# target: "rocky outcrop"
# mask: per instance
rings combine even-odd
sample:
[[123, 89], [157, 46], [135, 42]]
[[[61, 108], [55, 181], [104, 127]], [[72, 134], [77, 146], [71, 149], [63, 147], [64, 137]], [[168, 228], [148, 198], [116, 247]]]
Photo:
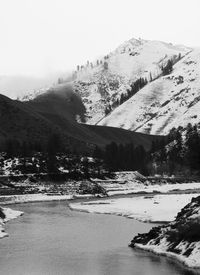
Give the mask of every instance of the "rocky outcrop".
[[177, 259], [186, 265], [190, 267], [196, 268], [200, 268], [200, 196], [192, 199], [190, 203], [185, 206], [177, 215], [176, 220], [166, 225], [155, 227], [151, 229], [148, 233], [142, 234], [138, 234], [131, 242], [130, 247], [137, 247], [146, 250], [151, 251], [155, 253], [172, 257]]

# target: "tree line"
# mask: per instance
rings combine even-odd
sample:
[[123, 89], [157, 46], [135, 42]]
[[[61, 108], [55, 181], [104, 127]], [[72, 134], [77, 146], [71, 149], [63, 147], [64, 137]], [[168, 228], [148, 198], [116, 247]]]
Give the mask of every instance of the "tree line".
[[115, 142], [109, 143], [111, 144], [106, 145], [105, 149], [101, 149], [100, 147], [96, 146], [93, 154], [93, 157], [98, 159], [102, 159], [107, 169], [112, 172], [116, 171], [120, 171], [137, 170], [146, 175], [147, 173], [147, 166], [146, 168], [147, 160], [147, 153], [142, 145], [136, 147], [131, 143], [123, 145], [124, 144], [116, 144]]
[[[150, 150], [146, 152], [142, 145], [136, 146], [132, 143], [124, 144], [118, 144], [114, 142], [107, 145], [103, 148], [96, 146], [94, 147], [93, 152], [87, 153], [84, 156], [93, 156], [96, 160], [96, 164], [98, 166], [98, 174], [100, 174], [100, 170], [115, 171], [137, 170], [145, 175], [152, 174], [176, 174], [181, 171], [189, 171], [192, 173], [200, 174], [200, 124], [194, 125], [189, 124], [184, 128], [182, 127], [174, 128], [170, 131], [169, 135], [165, 137], [153, 140]], [[57, 167], [58, 167], [57, 157], [60, 153], [68, 155], [75, 155], [70, 149], [70, 148], [63, 144], [62, 140], [57, 134], [51, 134], [47, 140], [46, 144], [39, 142], [20, 142], [14, 139], [10, 139], [5, 142], [4, 147], [0, 149], [6, 153], [7, 158], [19, 157], [24, 158], [33, 156], [35, 152], [42, 152], [42, 159], [46, 162], [47, 171], [53, 173], [58, 171]], [[85, 166], [87, 169], [87, 162]]]
[[96, 147], [94, 151], [94, 157], [102, 159], [107, 168], [111, 171], [137, 170], [145, 175], [153, 174], [167, 174], [167, 175], [188, 173], [193, 174], [200, 174], [200, 124], [191, 126], [190, 122], [185, 128], [181, 127], [171, 129], [170, 133], [166, 136], [153, 140], [149, 151], [145, 151], [144, 146], [134, 146], [132, 143], [124, 145], [113, 142], [103, 149]]
[[140, 77], [140, 78], [136, 80], [136, 81], [132, 83], [130, 89], [127, 90], [126, 93], [123, 93], [121, 94], [119, 99], [117, 98], [113, 103], [106, 106], [105, 111], [105, 115], [108, 115], [111, 111], [117, 107], [122, 104], [129, 99], [134, 95], [148, 83], [148, 82], [147, 78], [144, 78]]
[[182, 127], [174, 128], [171, 130], [166, 140], [166, 143], [164, 143], [159, 147], [153, 143], [151, 151], [151, 160], [157, 163], [160, 168], [160, 172], [167, 172], [171, 174], [183, 171], [188, 169], [192, 173], [200, 173], [200, 136], [199, 125], [193, 125], [193, 127], [190, 123], [184, 128]]

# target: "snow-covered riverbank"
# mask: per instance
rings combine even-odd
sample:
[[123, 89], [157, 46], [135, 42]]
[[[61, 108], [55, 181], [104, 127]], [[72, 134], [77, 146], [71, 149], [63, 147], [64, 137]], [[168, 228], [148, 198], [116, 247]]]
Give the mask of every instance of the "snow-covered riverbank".
[[45, 194], [24, 194], [22, 195], [14, 195], [4, 196], [0, 196], [0, 204], [3, 205], [14, 204], [18, 203], [35, 202], [51, 201], [56, 200], [68, 200], [73, 198], [73, 196], [69, 195], [61, 195], [53, 194], [49, 195]]
[[[158, 222], [156, 223], [172, 222], [175, 218], [178, 212], [190, 202], [192, 198], [198, 197], [200, 193], [199, 188], [200, 183], [170, 184], [151, 184], [147, 185], [136, 180], [132, 181], [128, 179], [122, 183], [120, 178], [115, 180], [115, 182], [107, 180], [97, 183], [106, 190], [106, 193], [111, 197], [105, 198], [99, 198], [101, 194], [76, 194], [78, 193], [62, 195], [57, 193], [32, 194], [0, 196], [0, 201], [1, 205], [31, 202], [39, 202], [64, 200], [68, 201], [71, 209], [79, 211], [83, 211], [91, 213], [110, 214], [136, 219], [143, 222]], [[181, 243], [180, 248], [184, 251], [181, 255], [173, 251], [167, 251], [168, 247], [168, 244], [164, 238], [159, 245], [150, 243], [136, 243], [135, 246], [159, 254], [165, 255], [176, 258], [180, 261], [189, 266], [194, 267], [198, 264], [200, 265], [196, 256], [200, 256], [198, 253], [200, 246], [197, 242], [193, 248], [191, 243]], [[0, 230], [0, 238], [4, 237], [8, 235], [4, 230], [3, 226], [5, 222], [22, 214], [22, 212], [10, 210], [12, 209], [2, 208], [5, 216], [1, 223]], [[183, 254], [188, 251], [188, 248], [193, 251], [189, 257], [189, 258]], [[144, 190], [145, 194], [141, 195]], [[191, 255], [195, 253], [194, 257]], [[127, 176], [133, 176], [129, 174]], [[135, 193], [132, 195], [129, 193]], [[161, 194], [156, 194], [160, 192]], [[120, 195], [124, 197], [119, 197]]]
[[[200, 194], [170, 194], [154, 195], [152, 194], [128, 197], [118, 198], [120, 197], [102, 198], [100, 199], [95, 196], [90, 194], [72, 196], [74, 195], [68, 195], [29, 194], [25, 195], [0, 196], [1, 205], [5, 205], [21, 203], [36, 202], [55, 201], [59, 201], [63, 200], [70, 201], [70, 206], [73, 210], [77, 210], [82, 211], [93, 213], [110, 214], [118, 215], [130, 218], [134, 218], [141, 221], [148, 222], [169, 222], [173, 220], [178, 212], [183, 207], [188, 203], [189, 203], [192, 197], [196, 197]], [[76, 201], [80, 199], [82, 201]]]
[[200, 194], [172, 194], [168, 195], [159, 195], [151, 196], [153, 195], [140, 196], [134, 197], [109, 199], [85, 202], [74, 202], [70, 203], [70, 207], [74, 210], [83, 211], [91, 213], [110, 214], [122, 216], [139, 220], [145, 222], [168, 222], [173, 221], [177, 214], [185, 205], [191, 201], [192, 197], [196, 197]]
[[[78, 202], [75, 199], [73, 202], [73, 196], [65, 195], [52, 195], [37, 194], [33, 195], [26, 195], [10, 196], [8, 200], [12, 203], [34, 202], [41, 201], [64, 200], [70, 200], [70, 209], [92, 213], [110, 214], [133, 218], [145, 222], [156, 222], [160, 223], [167, 222], [172, 222], [168, 225], [164, 226], [164, 228], [168, 228], [174, 224], [173, 220], [174, 220], [178, 212], [194, 198], [199, 196], [199, 194], [163, 194], [156, 195], [150, 194], [146, 195], [118, 198], [96, 199], [88, 195], [77, 197], [83, 200]], [[169, 243], [164, 235], [160, 235], [160, 240], [159, 244], [154, 238], [146, 243], [139, 242], [134, 243], [134, 246], [145, 250], [151, 251], [157, 254], [164, 255], [175, 258], [190, 267], [200, 267], [199, 256], [200, 246], [200, 242], [186, 242], [182, 241], [178, 244], [176, 244], [176, 250], [168, 251], [171, 244], [174, 245], [173, 242]], [[7, 236], [9, 235], [4, 232], [4, 227], [3, 229], [4, 222], [23, 214], [22, 212], [13, 210], [6, 208], [1, 208], [6, 217], [2, 221], [0, 229], [0, 238]], [[196, 215], [200, 208], [200, 205], [199, 208], [194, 208], [192, 214], [193, 220], [195, 220], [197, 216]], [[187, 216], [182, 219], [187, 221]], [[179, 249], [182, 253], [176, 253]], [[88, 201], [85, 199], [91, 199]]]
[[174, 221], [166, 225], [152, 228], [148, 233], [142, 234], [138, 234], [138, 236], [135, 236], [131, 242], [130, 246], [153, 252], [160, 255], [164, 255], [168, 257], [174, 258], [189, 267], [198, 269], [200, 275], [200, 213], [200, 196], [192, 199], [190, 203], [185, 206], [177, 215]]
[[98, 197], [102, 197], [98, 194], [81, 194], [67, 195], [63, 195], [54, 193], [48, 194], [43, 194], [39, 193], [41, 194], [30, 194], [16, 195], [0, 196], [0, 204], [3, 205], [16, 204], [20, 203], [39, 202], [58, 201], [68, 200], [72, 200], [83, 199], [81, 200], [90, 199], [94, 199]]
[[102, 187], [103, 187], [109, 196], [120, 195], [136, 194], [145, 193], [179, 193], [184, 192], [182, 193], [191, 192], [196, 192], [194, 191], [200, 192], [200, 183], [198, 182], [184, 183], [157, 183], [152, 184], [152, 183], [147, 181], [143, 182], [139, 180], [135, 179], [130, 180], [125, 177], [121, 178], [119, 176], [117, 180], [96, 180], [97, 183]]
[[115, 184], [105, 187], [107, 186], [102, 185], [102, 187], [104, 187], [107, 192], [109, 196], [118, 195], [122, 195], [122, 194], [126, 195], [130, 194], [151, 193], [163, 193], [165, 194], [170, 192], [171, 193], [179, 193], [191, 192], [195, 191], [200, 192], [200, 183], [180, 183], [172, 184], [168, 183], [164, 184], [154, 184], [146, 185], [139, 183], [140, 184], [136, 184], [128, 183], [124, 185]]
[[86, 202], [70, 203], [70, 206], [73, 210], [89, 212], [89, 213], [110, 214], [133, 218], [145, 222], [159, 222], [157, 223], [171, 222], [165, 225], [153, 228], [149, 233], [144, 234], [140, 234], [133, 239], [131, 246], [155, 253], [155, 254], [162, 255], [175, 259], [182, 263], [188, 267], [198, 269], [197, 274], [200, 274], [200, 233], [199, 228], [200, 214], [200, 199], [199, 194], [167, 194], [169, 195], [142, 196], [127, 198], [108, 199], [104, 200]]
[[7, 222], [20, 216], [24, 213], [23, 212], [10, 209], [11, 208], [0, 208], [1, 215], [0, 222], [0, 238], [2, 238], [8, 236], [8, 235], [4, 230], [4, 226], [5, 222]]

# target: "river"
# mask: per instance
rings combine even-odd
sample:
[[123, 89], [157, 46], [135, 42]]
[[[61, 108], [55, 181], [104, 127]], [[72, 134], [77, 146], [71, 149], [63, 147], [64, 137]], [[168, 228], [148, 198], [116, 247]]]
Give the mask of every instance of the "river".
[[0, 274], [7, 275], [31, 275], [36, 274], [47, 275], [59, 275], [63, 274], [68, 275], [162, 275], [189, 275], [194, 274], [172, 260], [128, 247], [128, 244], [135, 234], [148, 231], [153, 225], [142, 223], [134, 220], [116, 216], [106, 215], [90, 214], [79, 212], [71, 211], [65, 202], [46, 202], [42, 203], [29, 203], [10, 206], [13, 209], [24, 211], [24, 215], [6, 224], [6, 230], [10, 237], [0, 240]]

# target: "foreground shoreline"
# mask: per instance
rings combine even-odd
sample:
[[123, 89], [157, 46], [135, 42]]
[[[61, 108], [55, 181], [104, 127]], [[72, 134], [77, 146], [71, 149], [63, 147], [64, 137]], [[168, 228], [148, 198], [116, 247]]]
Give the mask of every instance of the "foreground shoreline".
[[[120, 211], [119, 205], [116, 203], [117, 199], [113, 199], [113, 197], [108, 204], [109, 199], [101, 201], [99, 204], [98, 201], [86, 202], [79, 203], [73, 202], [70, 204], [70, 208], [75, 211], [98, 214], [106, 214], [115, 215], [127, 218], [135, 219], [141, 222], [156, 223], [164, 224], [164, 222], [167, 226], [174, 223], [169, 223], [175, 219], [171, 216], [169, 220], [155, 220], [155, 217], [152, 216], [151, 219], [148, 219], [143, 216], [139, 216], [135, 209], [133, 210], [136, 212], [127, 212]], [[161, 245], [160, 247], [156, 245], [152, 244], [145, 244], [135, 243], [132, 247], [156, 254], [156, 255], [163, 256], [170, 258], [183, 265], [188, 269], [188, 268], [195, 272], [196, 274], [200, 274], [200, 263], [197, 256], [195, 260], [187, 255], [182, 255], [175, 252], [167, 251], [165, 247]], [[183, 207], [187, 204], [186, 200], [182, 205], [179, 210], [174, 211], [175, 216], [180, 210], [181, 212]], [[195, 194], [191, 194], [188, 198], [188, 203], [190, 203], [191, 199]], [[163, 194], [163, 198], [165, 197], [174, 196], [170, 194]], [[189, 247], [193, 247], [193, 243], [188, 242]], [[194, 244], [194, 254], [198, 250]], [[154, 197], [158, 202], [158, 195], [154, 195]], [[139, 198], [132, 197], [133, 200], [137, 200]], [[173, 205], [173, 199], [169, 202]], [[183, 197], [188, 195], [181, 194]], [[162, 199], [161, 202], [161, 210], [162, 208]], [[126, 200], [130, 198], [122, 198]], [[157, 215], [155, 211], [153, 215]], [[120, 201], [120, 198], [118, 198], [118, 201]], [[139, 204], [141, 206], [141, 200]], [[145, 201], [144, 196], [143, 199]], [[195, 195], [198, 196], [198, 194]], [[122, 203], [123, 205], [123, 200]]]
[[168, 252], [160, 249], [155, 246], [145, 245], [139, 244], [135, 244], [135, 248], [141, 250], [149, 252], [159, 256], [163, 256], [167, 258], [173, 259], [174, 260], [178, 263], [182, 264], [184, 267], [188, 268], [193, 271], [194, 271], [198, 272], [195, 274], [200, 274], [200, 264], [198, 265], [197, 265], [193, 263], [185, 257], [172, 252]]
[[9, 236], [9, 234], [5, 232], [4, 225], [11, 220], [18, 218], [18, 217], [23, 215], [25, 213], [21, 212], [23, 211], [13, 210], [9, 208], [0, 208], [1, 214], [2, 212], [4, 216], [5, 214], [5, 218], [0, 218], [0, 239], [4, 238]]
[[[120, 216], [122, 217], [135, 219], [141, 222], [156, 223], [167, 223], [170, 222], [163, 219], [163, 221], [149, 220], [138, 218], [134, 216], [123, 214], [118, 211], [112, 212], [101, 212], [78, 208], [73, 206], [87, 205], [90, 207], [96, 203], [105, 206], [109, 206], [109, 202], [112, 201], [128, 200], [129, 199], [135, 200], [139, 199], [138, 204], [142, 198], [142, 200], [146, 201], [159, 198], [158, 196], [165, 198], [171, 196], [184, 196], [184, 194], [173, 194], [169, 193], [169, 194], [164, 193], [158, 195], [150, 193], [148, 194], [131, 194], [126, 195], [122, 194], [114, 195], [109, 197], [105, 197], [101, 198], [93, 195], [71, 196], [73, 195], [53, 195], [49, 196], [44, 194], [8, 196], [15, 200], [2, 203], [5, 205], [12, 205], [26, 203], [42, 202], [59, 201], [66, 201], [70, 209], [74, 211], [78, 211], [82, 212], [100, 214], [107, 214]], [[146, 251], [165, 257], [174, 259], [177, 263], [181, 263], [187, 268], [189, 268], [198, 272], [197, 274], [200, 274], [200, 265], [196, 265], [189, 260], [185, 257], [172, 252], [167, 252], [152, 245], [135, 244], [136, 249], [140, 249]], [[2, 237], [0, 234], [0, 238], [7, 237], [8, 235], [4, 230], [3, 226], [0, 230], [2, 233]], [[14, 218], [21, 216], [23, 212], [12, 210], [10, 211], [19, 212]], [[197, 192], [196, 194], [190, 194], [189, 197], [198, 196]], [[159, 207], [159, 203], [154, 205]], [[146, 196], [149, 199], [145, 199]]]

